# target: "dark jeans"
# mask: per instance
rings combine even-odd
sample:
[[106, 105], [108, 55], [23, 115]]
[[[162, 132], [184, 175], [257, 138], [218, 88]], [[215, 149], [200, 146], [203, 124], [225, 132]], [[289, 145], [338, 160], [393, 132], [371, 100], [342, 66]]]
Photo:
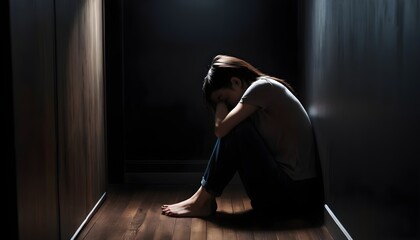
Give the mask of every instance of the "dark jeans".
[[232, 130], [229, 134], [222, 138], [217, 139], [215, 146], [202, 179], [201, 184], [206, 190], [216, 196], [220, 196], [226, 186], [237, 171], [251, 202], [253, 209], [260, 210], [279, 211], [283, 213], [296, 213], [296, 209], [306, 212], [311, 205], [310, 199], [314, 199], [315, 194], [314, 189], [315, 180], [313, 179], [298, 181], [294, 181], [285, 173], [280, 168], [277, 162], [269, 151], [262, 138], [251, 121], [247, 120], [241, 123]]

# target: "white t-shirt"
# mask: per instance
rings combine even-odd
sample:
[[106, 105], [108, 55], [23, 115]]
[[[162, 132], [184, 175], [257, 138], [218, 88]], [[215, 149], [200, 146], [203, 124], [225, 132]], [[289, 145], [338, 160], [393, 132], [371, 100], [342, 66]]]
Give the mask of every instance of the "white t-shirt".
[[269, 150], [279, 164], [280, 168], [294, 180], [302, 180], [314, 177], [316, 176], [315, 165], [315, 147], [311, 123], [308, 115], [300, 102], [284, 85], [277, 81], [266, 77], [260, 77], [248, 87], [240, 101], [246, 104], [251, 104], [260, 108], [250, 117], [253, 120], [258, 131], [261, 135]]

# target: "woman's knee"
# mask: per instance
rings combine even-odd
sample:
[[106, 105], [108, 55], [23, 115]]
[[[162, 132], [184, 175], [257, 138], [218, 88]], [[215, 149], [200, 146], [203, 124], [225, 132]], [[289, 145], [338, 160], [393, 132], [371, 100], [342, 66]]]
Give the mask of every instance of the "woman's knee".
[[254, 125], [250, 119], [246, 119], [233, 128], [229, 134], [225, 136], [236, 138], [241, 138], [253, 136], [257, 136], [257, 132]]

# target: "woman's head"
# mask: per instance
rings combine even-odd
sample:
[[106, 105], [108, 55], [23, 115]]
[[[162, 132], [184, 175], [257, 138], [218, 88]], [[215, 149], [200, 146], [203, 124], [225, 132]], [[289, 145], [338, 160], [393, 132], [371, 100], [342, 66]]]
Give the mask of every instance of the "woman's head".
[[202, 88], [205, 100], [210, 106], [214, 106], [215, 102], [212, 98], [212, 94], [216, 91], [222, 89], [235, 89], [235, 87], [243, 88], [249, 86], [253, 82], [259, 77], [263, 75], [263, 73], [245, 61], [235, 57], [224, 55], [217, 55], [213, 60], [207, 75], [204, 79], [203, 86]]

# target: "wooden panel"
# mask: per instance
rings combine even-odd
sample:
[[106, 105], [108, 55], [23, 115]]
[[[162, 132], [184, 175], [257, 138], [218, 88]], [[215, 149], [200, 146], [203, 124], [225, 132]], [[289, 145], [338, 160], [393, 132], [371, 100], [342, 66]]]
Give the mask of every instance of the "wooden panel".
[[78, 1], [64, 0], [56, 0], [57, 60], [57, 85], [58, 107], [59, 147], [59, 168], [61, 237], [66, 240], [72, 236], [105, 190], [105, 141], [104, 118], [103, 68], [102, 5], [101, 0], [82, 0]]
[[86, 20], [86, 38], [87, 50], [85, 58], [87, 59], [86, 65], [90, 71], [86, 71], [88, 84], [85, 84], [85, 103], [89, 105], [86, 111], [86, 116], [87, 126], [86, 130], [87, 156], [87, 205], [89, 211], [95, 205], [104, 192], [106, 183], [105, 146], [105, 113], [103, 64], [103, 49], [102, 0], [87, 1], [86, 11], [84, 13]]
[[55, 82], [54, 17], [53, 0], [40, 0], [22, 1], [10, 1], [11, 38], [12, 46], [13, 83], [15, 132], [15, 156], [16, 160], [19, 237], [21, 239], [57, 239], [59, 235], [58, 219], [56, 147], [55, 102]]

